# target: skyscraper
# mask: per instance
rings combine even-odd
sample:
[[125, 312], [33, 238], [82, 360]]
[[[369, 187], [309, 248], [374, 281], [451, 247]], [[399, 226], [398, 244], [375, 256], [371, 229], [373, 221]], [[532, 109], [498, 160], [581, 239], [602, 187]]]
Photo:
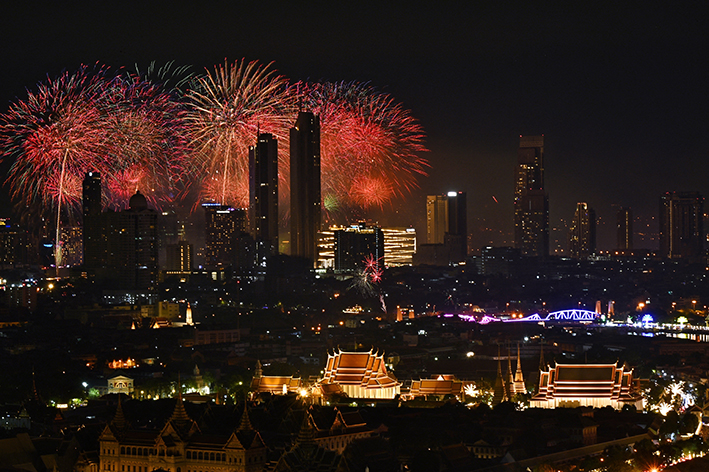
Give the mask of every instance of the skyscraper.
[[291, 224], [290, 243], [292, 256], [306, 258], [315, 263], [317, 256], [318, 233], [321, 228], [321, 180], [320, 157], [320, 122], [319, 117], [310, 112], [299, 112], [295, 125], [290, 131], [290, 158]]
[[457, 263], [464, 260], [467, 255], [467, 205], [465, 192], [451, 191], [444, 195], [427, 195], [427, 207], [426, 211], [427, 223], [427, 238], [428, 244], [445, 244], [449, 250], [450, 262]]
[[205, 203], [201, 205], [205, 211], [205, 252], [206, 266], [211, 269], [235, 265], [238, 254], [237, 240], [246, 230], [246, 210], [238, 209], [216, 203]]
[[449, 222], [448, 221], [448, 197], [445, 195], [428, 195], [426, 205], [427, 239], [428, 244], [444, 244], [445, 233], [448, 231]]
[[117, 249], [115, 253], [117, 265], [120, 288], [139, 290], [153, 290], [157, 282], [158, 262], [157, 211], [148, 208], [146, 198], [139, 191], [129, 199], [129, 208], [114, 214], [114, 218], [118, 218], [118, 225], [113, 227], [118, 229], [111, 236], [117, 244], [110, 245]]
[[451, 262], [457, 263], [465, 260], [468, 254], [467, 247], [467, 196], [465, 192], [460, 191], [456, 192], [448, 192], [447, 196], [448, 202], [448, 228], [445, 241], [451, 248]]
[[704, 199], [699, 192], [668, 192], [660, 197], [660, 256], [669, 259], [680, 258], [692, 261], [698, 261], [703, 255], [703, 242], [704, 238], [703, 223], [703, 205]]
[[618, 251], [627, 252], [631, 252], [633, 249], [633, 213], [631, 208], [622, 207], [617, 210], [616, 218], [617, 224], [616, 228], [617, 234], [617, 245], [616, 247]]
[[106, 245], [105, 240], [106, 236], [103, 230], [104, 225], [102, 214], [102, 187], [100, 174], [97, 172], [87, 172], [83, 181], [82, 196], [83, 218], [82, 234], [83, 244], [83, 263], [85, 268], [89, 270], [93, 270], [101, 267], [102, 261], [105, 257]]
[[569, 257], [577, 259], [584, 259], [591, 255], [595, 252], [596, 244], [596, 220], [595, 211], [588, 207], [587, 203], [579, 202], [577, 204], [573, 219], [571, 223], [569, 234]]
[[278, 249], [278, 146], [276, 138], [270, 134], [264, 133], [259, 135], [255, 146], [251, 146], [249, 151], [250, 211], [250, 218], [252, 234], [258, 245], [263, 248], [261, 257], [267, 257], [276, 253]]
[[548, 198], [544, 188], [544, 170], [543, 166], [544, 136], [520, 136], [520, 145], [518, 151], [518, 161], [515, 173], [514, 224], [515, 246], [525, 255], [543, 257], [549, 254], [549, 231]]

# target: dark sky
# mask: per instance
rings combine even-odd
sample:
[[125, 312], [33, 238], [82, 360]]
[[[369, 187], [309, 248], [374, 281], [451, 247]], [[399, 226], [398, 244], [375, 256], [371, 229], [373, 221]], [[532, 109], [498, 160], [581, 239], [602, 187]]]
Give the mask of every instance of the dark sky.
[[[116, 67], [171, 62], [193, 65], [195, 71], [240, 58], [270, 62], [289, 79], [318, 79], [368, 82], [395, 97], [420, 120], [428, 135], [430, 177], [420, 179], [421, 189], [380, 216], [382, 223], [415, 224], [423, 237], [425, 194], [461, 190], [468, 192], [469, 226], [477, 243], [511, 243], [513, 175], [519, 134], [545, 134], [545, 164], [552, 228], [572, 216], [576, 201], [587, 201], [600, 216], [599, 241], [602, 250], [613, 248], [615, 205], [631, 206], [644, 222], [657, 215], [659, 193], [669, 190], [698, 190], [709, 197], [708, 149], [709, 125], [707, 13], [677, 2], [570, 2], [540, 7], [537, 2], [385, 2], [343, 4], [336, 2], [112, 2], [110, 3], [51, 2], [47, 4], [18, 2], [0, 7], [2, 42], [0, 60], [0, 99], [3, 109], [47, 76], [97, 62]], [[646, 241], [635, 245], [653, 248], [656, 243]]]

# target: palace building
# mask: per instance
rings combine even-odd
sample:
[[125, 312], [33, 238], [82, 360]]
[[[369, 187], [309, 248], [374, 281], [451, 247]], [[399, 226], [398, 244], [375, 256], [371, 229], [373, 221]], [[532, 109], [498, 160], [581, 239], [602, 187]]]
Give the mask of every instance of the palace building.
[[530, 407], [546, 408], [569, 407], [577, 407], [582, 406], [598, 408], [609, 406], [619, 410], [625, 405], [635, 406], [638, 410], [642, 410], [642, 397], [640, 393], [639, 379], [634, 379], [632, 369], [628, 369], [624, 366], [619, 367], [615, 364], [557, 364], [553, 367], [546, 367], [541, 370], [538, 393], [530, 400]]
[[230, 435], [212, 435], [202, 433], [196, 422], [189, 417], [180, 396], [177, 400], [174, 412], [162, 429], [158, 430], [132, 429], [125, 417], [120, 402], [114, 419], [104, 429], [99, 438], [100, 446], [99, 450], [100, 472], [150, 472], [157, 469], [172, 472], [242, 472], [261, 471], [267, 461], [267, 449], [259, 433], [253, 429], [248, 416], [248, 409], [244, 410], [240, 424]]

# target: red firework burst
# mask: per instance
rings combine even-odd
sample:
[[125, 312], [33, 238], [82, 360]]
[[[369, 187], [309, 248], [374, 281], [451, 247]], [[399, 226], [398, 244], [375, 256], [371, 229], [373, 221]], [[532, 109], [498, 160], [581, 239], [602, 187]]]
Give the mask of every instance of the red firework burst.
[[29, 92], [27, 100], [12, 104], [9, 111], [0, 117], [2, 123], [0, 127], [3, 159], [15, 158], [8, 179], [13, 197], [27, 205], [40, 204], [46, 208], [69, 209], [76, 207], [81, 194], [81, 181], [87, 169], [105, 170], [106, 160], [104, 151], [107, 138], [105, 130], [101, 125], [101, 115], [97, 102], [107, 83], [104, 70], [94, 71], [82, 66], [76, 74], [65, 73], [55, 80], [48, 79], [46, 83], [39, 84], [36, 92]]
[[321, 159], [323, 194], [325, 201], [331, 201], [343, 206], [367, 208], [373, 206], [379, 206], [415, 187], [417, 176], [426, 175], [427, 161], [418, 154], [425, 151], [423, 130], [411, 114], [389, 96], [378, 92], [366, 84], [350, 83], [328, 83], [314, 84], [300, 83], [296, 85], [300, 102], [321, 117]]
[[117, 77], [114, 81], [102, 104], [105, 112], [105, 126], [110, 139], [107, 149], [111, 169], [106, 177], [107, 198], [111, 206], [122, 207], [137, 190], [141, 191], [152, 205], [158, 208], [173, 201], [186, 190], [194, 173], [191, 159], [188, 154], [186, 132], [180, 105], [169, 93], [157, 85], [146, 82], [137, 77]]

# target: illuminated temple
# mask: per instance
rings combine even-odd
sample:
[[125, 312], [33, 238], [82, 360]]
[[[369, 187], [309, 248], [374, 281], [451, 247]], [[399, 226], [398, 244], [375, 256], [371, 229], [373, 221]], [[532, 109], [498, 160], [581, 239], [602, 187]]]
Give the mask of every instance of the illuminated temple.
[[401, 385], [393, 375], [388, 372], [382, 354], [376, 353], [372, 350], [368, 352], [343, 352], [338, 350], [333, 353], [329, 353], [320, 387], [325, 392], [331, 389], [327, 387], [337, 387], [350, 398], [367, 399], [392, 399], [399, 394]]
[[625, 366], [619, 367], [615, 364], [557, 364], [553, 367], [543, 368], [540, 373], [539, 388], [538, 393], [530, 400], [530, 407], [547, 408], [587, 406], [586, 407], [602, 408], [608, 406], [619, 409], [626, 405], [635, 406], [638, 410], [642, 410], [642, 397], [640, 393], [639, 380], [633, 378], [632, 369], [626, 370]]

